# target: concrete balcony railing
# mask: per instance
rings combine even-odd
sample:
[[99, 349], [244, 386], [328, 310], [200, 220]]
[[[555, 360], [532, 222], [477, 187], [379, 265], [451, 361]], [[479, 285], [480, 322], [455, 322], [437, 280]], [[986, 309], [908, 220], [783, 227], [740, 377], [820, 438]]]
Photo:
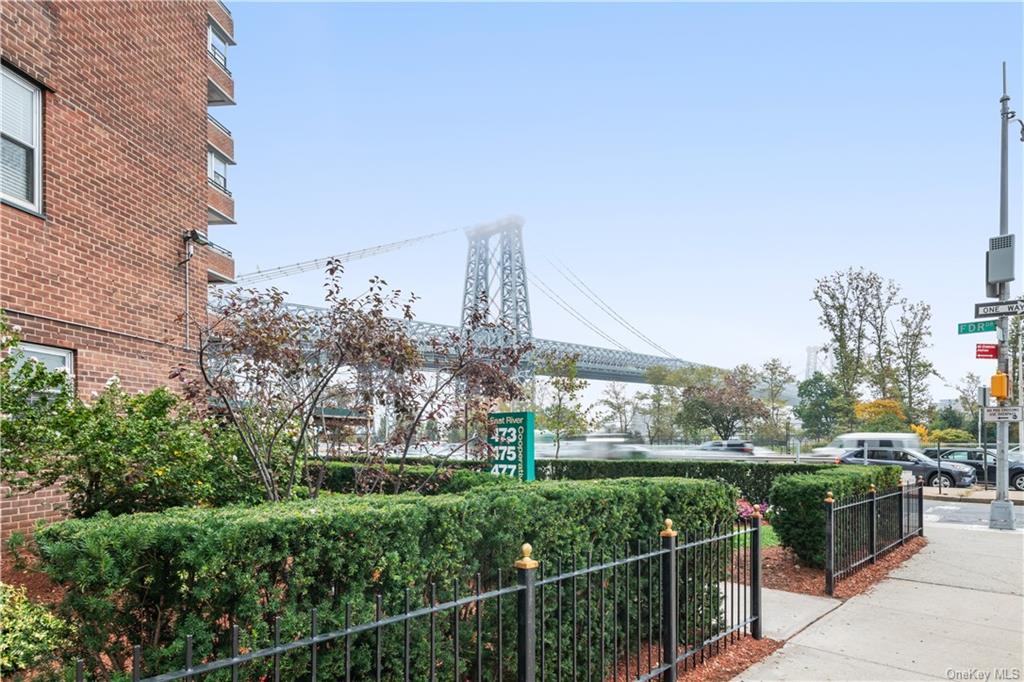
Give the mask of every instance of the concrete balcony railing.
[[207, 128], [207, 137], [208, 143], [230, 162], [234, 163], [234, 141], [229, 130], [213, 117], [208, 115]]
[[234, 200], [227, 190], [220, 188], [208, 180], [207, 189], [208, 213], [208, 224], [225, 225], [231, 225], [235, 224], [234, 213]]

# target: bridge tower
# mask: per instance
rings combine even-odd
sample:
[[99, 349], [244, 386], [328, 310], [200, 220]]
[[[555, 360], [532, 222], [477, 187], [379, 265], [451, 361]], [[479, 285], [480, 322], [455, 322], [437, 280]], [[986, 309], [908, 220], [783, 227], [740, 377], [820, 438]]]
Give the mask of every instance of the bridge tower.
[[523, 222], [519, 217], [511, 216], [504, 219], [466, 230], [468, 249], [462, 309], [462, 326], [466, 326], [474, 312], [479, 311], [488, 321], [505, 323], [513, 333], [515, 342], [524, 343], [532, 339], [532, 328], [522, 232]]

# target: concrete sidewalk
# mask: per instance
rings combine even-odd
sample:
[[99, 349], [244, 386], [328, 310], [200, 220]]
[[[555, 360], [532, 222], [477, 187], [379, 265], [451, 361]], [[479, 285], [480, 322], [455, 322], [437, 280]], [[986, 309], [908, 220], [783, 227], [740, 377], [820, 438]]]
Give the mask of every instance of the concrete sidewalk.
[[[982, 503], [986, 504], [995, 499], [995, 490], [987, 490], [976, 488], [942, 488], [941, 494], [938, 487], [925, 486], [924, 491], [924, 498], [930, 500]], [[1009, 490], [1009, 499], [1015, 505], [1024, 506], [1024, 491]]]
[[929, 545], [867, 593], [852, 598], [793, 636], [782, 649], [736, 678], [740, 680], [780, 680], [816, 682], [820, 680], [963, 680], [1024, 679], [1024, 533], [1016, 531], [967, 530], [948, 525], [926, 527]]

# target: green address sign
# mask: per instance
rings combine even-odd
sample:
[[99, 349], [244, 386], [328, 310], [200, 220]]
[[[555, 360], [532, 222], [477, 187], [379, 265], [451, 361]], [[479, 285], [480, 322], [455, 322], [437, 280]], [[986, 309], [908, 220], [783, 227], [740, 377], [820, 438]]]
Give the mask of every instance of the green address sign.
[[958, 334], [966, 334], [984, 332], [995, 332], [997, 329], [997, 324], [996, 320], [985, 320], [958, 324]]
[[535, 481], [534, 448], [534, 414], [530, 412], [514, 412], [512, 413], [492, 413], [488, 416], [495, 424], [494, 434], [487, 440], [495, 452], [491, 465], [490, 473], [497, 475], [513, 477], [523, 481]]

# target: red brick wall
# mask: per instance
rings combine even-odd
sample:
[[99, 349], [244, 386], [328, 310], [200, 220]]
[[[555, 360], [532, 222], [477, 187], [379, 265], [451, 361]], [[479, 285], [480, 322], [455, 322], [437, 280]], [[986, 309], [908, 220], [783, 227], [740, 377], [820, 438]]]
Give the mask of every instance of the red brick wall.
[[[206, 153], [207, 3], [197, 0], [126, 2], [26, 2], [5, 0], [0, 6], [0, 48], [4, 61], [45, 86], [43, 122], [43, 219], [7, 205], [0, 206], [0, 304], [27, 341], [74, 349], [77, 394], [86, 399], [115, 372], [129, 391], [167, 383], [170, 367], [193, 357], [184, 347], [185, 286], [182, 233], [193, 229], [206, 233]], [[205, 318], [207, 250], [197, 247], [191, 270], [191, 317]], [[26, 514], [51, 515], [51, 500], [43, 496], [38, 502], [0, 501], [4, 535]]]

